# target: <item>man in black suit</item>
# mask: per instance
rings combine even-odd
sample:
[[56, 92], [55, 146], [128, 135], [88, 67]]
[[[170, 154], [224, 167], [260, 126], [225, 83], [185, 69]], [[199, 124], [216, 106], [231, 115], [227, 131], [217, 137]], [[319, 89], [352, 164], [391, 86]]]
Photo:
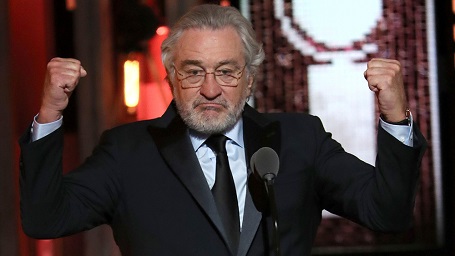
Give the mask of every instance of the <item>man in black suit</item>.
[[[309, 255], [323, 209], [352, 220], [371, 229], [384, 232], [397, 232], [410, 228], [421, 157], [427, 144], [409, 116], [399, 61], [384, 59], [372, 59], [364, 74], [370, 89], [376, 94], [381, 115], [378, 131], [378, 154], [375, 168], [345, 151], [324, 129], [319, 118], [305, 114], [260, 114], [245, 103], [254, 90], [254, 76], [264, 57], [261, 45], [256, 41], [250, 24], [235, 8], [212, 5], [200, 5], [181, 18], [162, 45], [162, 57], [173, 94], [174, 100], [161, 118], [131, 123], [106, 131], [92, 155], [77, 169], [66, 175], [62, 175], [62, 149], [63, 145], [62, 114], [80, 78], [87, 74], [77, 59], [53, 58], [48, 65], [41, 108], [33, 123], [32, 129], [21, 138], [21, 205], [23, 229], [29, 235], [36, 238], [54, 238], [89, 229], [102, 224], [109, 224], [123, 255], [267, 255], [275, 250], [273, 244], [273, 222], [268, 210], [263, 208], [264, 195], [249, 167], [252, 154], [265, 145], [278, 153], [280, 161], [279, 172], [274, 182], [279, 224], [280, 248], [282, 255]], [[205, 140], [215, 134], [224, 134], [228, 139], [226, 146], [238, 210], [238, 238], [235, 242], [227, 236], [229, 226], [224, 225], [219, 209], [211, 192], [216, 182], [216, 156]]]

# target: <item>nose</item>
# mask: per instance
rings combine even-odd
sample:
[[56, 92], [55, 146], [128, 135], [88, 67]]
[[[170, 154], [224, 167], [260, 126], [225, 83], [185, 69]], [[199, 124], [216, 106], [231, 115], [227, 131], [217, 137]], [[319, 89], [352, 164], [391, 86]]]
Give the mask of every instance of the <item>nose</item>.
[[206, 73], [204, 81], [200, 89], [200, 94], [204, 96], [205, 98], [209, 99], [213, 99], [221, 95], [222, 91], [221, 86], [216, 82], [214, 73]]

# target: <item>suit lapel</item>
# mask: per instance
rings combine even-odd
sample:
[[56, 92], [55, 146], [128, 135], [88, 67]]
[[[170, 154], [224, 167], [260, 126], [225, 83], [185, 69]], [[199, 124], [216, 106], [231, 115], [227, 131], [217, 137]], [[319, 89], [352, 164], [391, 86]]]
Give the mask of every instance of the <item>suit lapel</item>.
[[254, 205], [252, 200], [251, 195], [247, 189], [247, 193], [245, 203], [242, 231], [240, 237], [239, 246], [237, 256], [242, 256], [246, 255], [250, 247], [256, 233], [258, 229], [262, 216], [261, 212], [258, 211]]
[[273, 122], [246, 104], [243, 116], [244, 124], [244, 137], [246, 152], [247, 162], [256, 151], [262, 147], [269, 147], [275, 150], [279, 156], [281, 147], [280, 126], [278, 122]]
[[[149, 130], [163, 158], [169, 165], [171, 169], [193, 197], [217, 228], [225, 243], [228, 246], [223, 226], [217, 211], [215, 202], [197, 158], [188, 135], [188, 130], [183, 121], [176, 112], [175, 105], [171, 104], [163, 116], [150, 126]], [[249, 161], [254, 153], [260, 148], [265, 146], [273, 148], [279, 155], [280, 149], [280, 128], [278, 122], [271, 122], [246, 104], [243, 115], [244, 125], [244, 136], [246, 160], [248, 172], [251, 173]], [[254, 185], [249, 184], [248, 186], [244, 212], [244, 216], [238, 251], [237, 255], [246, 255], [257, 231], [263, 214], [257, 209], [256, 200], [263, 200], [262, 196], [254, 193], [250, 193]]]
[[217, 211], [215, 202], [197, 158], [188, 135], [188, 130], [182, 119], [176, 114], [175, 107], [171, 105], [161, 119], [162, 123], [149, 127], [149, 130], [164, 160], [169, 164], [170, 168], [204, 211], [219, 231], [225, 242], [227, 241], [222, 223]]
[[253, 154], [262, 147], [269, 147], [275, 150], [279, 156], [280, 150], [280, 127], [278, 122], [272, 122], [246, 104], [243, 116], [245, 149], [247, 166], [249, 177], [242, 229], [242, 232], [239, 245], [238, 256], [246, 255], [256, 234], [262, 218], [262, 212], [265, 208], [264, 205], [267, 199], [263, 190], [265, 189], [262, 182], [255, 182], [249, 162]]

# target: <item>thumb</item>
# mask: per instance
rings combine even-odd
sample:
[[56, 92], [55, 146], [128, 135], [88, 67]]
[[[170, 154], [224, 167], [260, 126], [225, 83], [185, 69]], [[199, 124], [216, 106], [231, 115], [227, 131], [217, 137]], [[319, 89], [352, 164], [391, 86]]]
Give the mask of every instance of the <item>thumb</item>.
[[87, 74], [87, 72], [81, 65], [80, 70], [81, 77], [85, 77]]

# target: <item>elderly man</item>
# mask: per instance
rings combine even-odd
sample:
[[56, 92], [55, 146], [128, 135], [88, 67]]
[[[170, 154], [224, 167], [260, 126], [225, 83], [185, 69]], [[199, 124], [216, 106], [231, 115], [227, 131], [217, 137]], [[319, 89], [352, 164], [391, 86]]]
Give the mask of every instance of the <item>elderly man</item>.
[[[87, 74], [78, 60], [55, 58], [48, 63], [41, 108], [30, 129], [21, 139], [21, 205], [23, 230], [34, 238], [56, 238], [107, 224], [111, 226], [117, 244], [124, 255], [266, 255], [273, 254], [308, 256], [324, 209], [380, 232], [397, 232], [407, 229], [411, 225], [420, 161], [427, 143], [409, 117], [399, 61], [384, 59], [371, 59], [364, 74], [370, 89], [376, 94], [381, 115], [378, 131], [378, 154], [375, 168], [346, 152], [324, 129], [319, 118], [305, 114], [260, 114], [245, 103], [254, 90], [255, 75], [264, 57], [261, 45], [256, 40], [250, 24], [235, 8], [201, 4], [180, 19], [162, 45], [162, 57], [174, 98], [164, 115], [160, 118], [123, 125], [105, 132], [93, 153], [82, 165], [66, 175], [62, 175], [63, 112], [79, 80]], [[264, 146], [271, 148], [280, 156], [279, 173], [273, 182], [280, 233], [275, 233], [273, 215], [261, 205], [264, 194], [250, 167], [251, 155]]]

